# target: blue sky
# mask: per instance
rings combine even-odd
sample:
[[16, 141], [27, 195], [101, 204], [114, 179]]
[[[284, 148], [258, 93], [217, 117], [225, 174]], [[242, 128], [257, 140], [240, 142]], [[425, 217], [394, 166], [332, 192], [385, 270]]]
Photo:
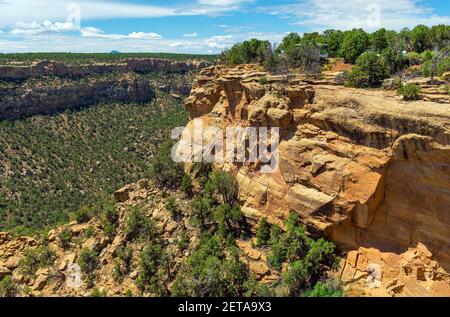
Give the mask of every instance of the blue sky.
[[442, 24], [450, 24], [450, 0], [374, 0], [370, 1], [356, 0], [281, 0], [277, 1], [261, 0], [78, 0], [0, 0], [0, 52], [55, 51], [82, 52], [107, 52], [115, 49], [124, 52], [173, 52], [196, 53], [217, 53], [237, 42], [256, 37], [279, 43], [286, 33], [320, 31], [331, 28], [344, 30], [359, 27], [372, 31], [381, 27], [398, 30], [404, 27], [412, 27], [420, 23], [429, 25]]

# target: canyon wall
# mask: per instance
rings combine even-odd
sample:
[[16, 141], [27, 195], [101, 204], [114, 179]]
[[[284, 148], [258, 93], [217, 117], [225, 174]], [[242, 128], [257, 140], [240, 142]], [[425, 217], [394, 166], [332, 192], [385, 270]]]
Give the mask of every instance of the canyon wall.
[[155, 94], [148, 80], [142, 79], [132, 75], [127, 75], [115, 79], [94, 81], [89, 83], [74, 83], [67, 86], [38, 88], [30, 90], [25, 93], [19, 93], [16, 91], [0, 94], [0, 119], [14, 119], [39, 114], [51, 114], [61, 110], [74, 109], [102, 102], [130, 102], [141, 103], [153, 100], [155, 98]]
[[[344, 255], [339, 275], [349, 286], [353, 285], [365, 294], [380, 295], [450, 295], [450, 158], [450, 105], [427, 101], [405, 102], [389, 92], [354, 89], [307, 82], [300, 76], [271, 76], [252, 64], [231, 69], [221, 66], [205, 68], [199, 74], [185, 105], [193, 119], [201, 119], [205, 127], [256, 126], [281, 128], [279, 171], [271, 174], [260, 174], [260, 163], [224, 164], [220, 167], [233, 171], [238, 181], [243, 212], [254, 225], [263, 216], [273, 223], [281, 224], [290, 211], [297, 212], [312, 234], [327, 237], [335, 242]], [[373, 287], [365, 283], [374, 265], [381, 268], [380, 284]], [[180, 142], [179, 151], [183, 151], [184, 142]], [[193, 120], [187, 127], [193, 129]], [[203, 143], [209, 140], [205, 135]]]
[[171, 93], [178, 97], [189, 94], [191, 81], [195, 73], [200, 69], [205, 66], [205, 62], [178, 62], [162, 59], [125, 59], [119, 63], [79, 65], [50, 61], [44, 61], [35, 63], [30, 66], [20, 66], [14, 65], [0, 66], [0, 119], [14, 119], [39, 114], [51, 114], [61, 110], [74, 109], [103, 102], [134, 102], [141, 103], [149, 101], [155, 98], [155, 90]]
[[53, 76], [62, 77], [79, 78], [95, 74], [134, 72], [138, 73], [155, 72], [176, 72], [181, 73], [190, 71], [194, 72], [206, 66], [206, 62], [180, 62], [163, 59], [158, 59], [148, 58], [146, 59], [125, 59], [119, 63], [110, 63], [82, 65], [73, 65], [66, 63], [51, 61], [42, 61], [34, 63], [30, 66], [10, 65], [0, 65], [0, 80], [9, 81], [23, 81], [33, 77]]

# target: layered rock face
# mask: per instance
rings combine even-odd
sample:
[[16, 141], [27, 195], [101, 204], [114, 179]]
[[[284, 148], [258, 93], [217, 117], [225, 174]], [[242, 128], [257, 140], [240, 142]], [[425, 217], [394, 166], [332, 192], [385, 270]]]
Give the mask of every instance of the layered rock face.
[[0, 66], [0, 119], [15, 119], [36, 114], [48, 114], [67, 109], [72, 109], [103, 102], [146, 102], [153, 99], [155, 95], [153, 90], [159, 90], [172, 93], [175, 97], [189, 94], [192, 78], [197, 71], [205, 66], [205, 62], [178, 62], [162, 59], [125, 59], [118, 63], [106, 64], [75, 65], [51, 61], [44, 61], [35, 63], [30, 66], [20, 66], [16, 65]]
[[132, 75], [126, 75], [116, 79], [102, 80], [86, 83], [78, 83], [68, 86], [39, 88], [28, 91], [24, 94], [15, 91], [7, 92], [0, 94], [0, 119], [15, 119], [36, 114], [49, 114], [59, 111], [69, 109], [74, 109], [102, 102], [132, 102], [141, 103], [149, 101], [155, 98], [155, 94], [150, 85], [149, 81]]
[[[200, 119], [206, 127], [224, 128], [232, 126], [280, 127], [281, 133], [279, 169], [273, 174], [260, 174], [258, 163], [220, 164], [234, 172], [240, 187], [240, 195], [245, 215], [255, 223], [263, 216], [272, 222], [281, 224], [291, 210], [297, 212], [313, 234], [326, 236], [335, 242], [344, 253], [354, 250], [362, 262], [345, 260], [340, 274], [344, 281], [353, 284], [372, 277], [369, 264], [379, 265], [383, 272], [380, 276], [382, 292], [371, 293], [372, 283], [359, 285], [369, 295], [450, 295], [449, 281], [450, 259], [450, 179], [450, 105], [431, 102], [404, 102], [390, 92], [361, 90], [307, 82], [299, 76], [270, 76], [256, 66], [246, 65], [231, 69], [221, 66], [206, 68], [199, 73], [186, 104], [192, 119]], [[355, 265], [344, 265], [350, 261]], [[192, 128], [193, 120], [188, 127]]]
[[205, 62], [179, 62], [161, 59], [146, 58], [148, 59], [126, 59], [119, 63], [83, 65], [72, 65], [64, 63], [51, 61], [45, 61], [37, 62], [29, 66], [6, 65], [0, 66], [0, 80], [11, 81], [22, 81], [33, 77], [52, 76], [78, 78], [94, 74], [100, 74], [118, 72], [118, 73], [131, 72], [143, 73], [148, 72], [175, 72], [179, 73], [198, 70], [205, 67]]

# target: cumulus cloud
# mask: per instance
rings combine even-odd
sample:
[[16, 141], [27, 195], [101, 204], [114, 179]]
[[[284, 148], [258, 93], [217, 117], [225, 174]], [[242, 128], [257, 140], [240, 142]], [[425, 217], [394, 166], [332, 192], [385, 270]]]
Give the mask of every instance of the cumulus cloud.
[[77, 29], [76, 25], [72, 22], [57, 22], [53, 23], [47, 20], [41, 23], [35, 22], [28, 23], [22, 22], [17, 22], [14, 26], [10, 31], [10, 34], [17, 35], [33, 35], [45, 33], [50, 33], [67, 32], [76, 31]]
[[219, 53], [237, 43], [252, 38], [259, 38], [268, 40], [272, 42], [280, 42], [285, 33], [243, 33], [223, 35], [221, 34], [205, 38], [191, 38], [143, 40], [130, 35], [108, 34], [97, 28], [91, 27], [86, 27], [81, 30], [85, 36], [74, 36], [64, 33], [51, 33], [34, 35], [31, 40], [29, 37], [5, 36], [0, 37], [0, 46], [3, 52], [30, 52], [34, 51], [45, 52], [52, 52], [56, 51], [65, 52], [85, 52], [96, 53], [107, 52], [115, 50], [122, 52], [159, 52], [211, 54]]
[[233, 35], [217, 35], [219, 36], [214, 36], [208, 39], [206, 39], [206, 43], [209, 49], [224, 49], [229, 47], [236, 41], [233, 39]]
[[137, 39], [154, 40], [158, 40], [163, 39], [163, 36], [159, 34], [151, 32], [152, 33], [138, 32], [133, 32], [126, 35], [118, 34], [110, 34], [104, 33], [104, 31], [100, 29], [93, 27], [84, 27], [80, 31], [82, 37], [95, 38], [113, 39], [117, 40], [124, 39]]

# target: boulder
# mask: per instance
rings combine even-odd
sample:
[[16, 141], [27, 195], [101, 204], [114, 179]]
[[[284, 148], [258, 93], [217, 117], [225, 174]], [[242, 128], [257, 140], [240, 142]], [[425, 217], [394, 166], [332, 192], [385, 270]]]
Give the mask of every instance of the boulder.
[[0, 280], [6, 276], [11, 275], [12, 275], [12, 272], [7, 267], [0, 265]]
[[45, 286], [47, 282], [48, 276], [44, 274], [40, 274], [36, 279], [32, 287], [32, 290], [35, 291], [41, 291]]
[[134, 191], [134, 186], [128, 185], [124, 187], [115, 192], [114, 193], [113, 195], [116, 201], [120, 203], [122, 203], [128, 201], [130, 198], [130, 193]]
[[4, 264], [5, 267], [11, 270], [13, 270], [19, 267], [19, 263], [21, 259], [21, 257], [17, 255], [16, 255], [8, 258]]
[[262, 276], [264, 276], [270, 273], [270, 269], [266, 263], [264, 262], [258, 261], [260, 262], [250, 262], [249, 267], [250, 271], [256, 274], [261, 277]]

